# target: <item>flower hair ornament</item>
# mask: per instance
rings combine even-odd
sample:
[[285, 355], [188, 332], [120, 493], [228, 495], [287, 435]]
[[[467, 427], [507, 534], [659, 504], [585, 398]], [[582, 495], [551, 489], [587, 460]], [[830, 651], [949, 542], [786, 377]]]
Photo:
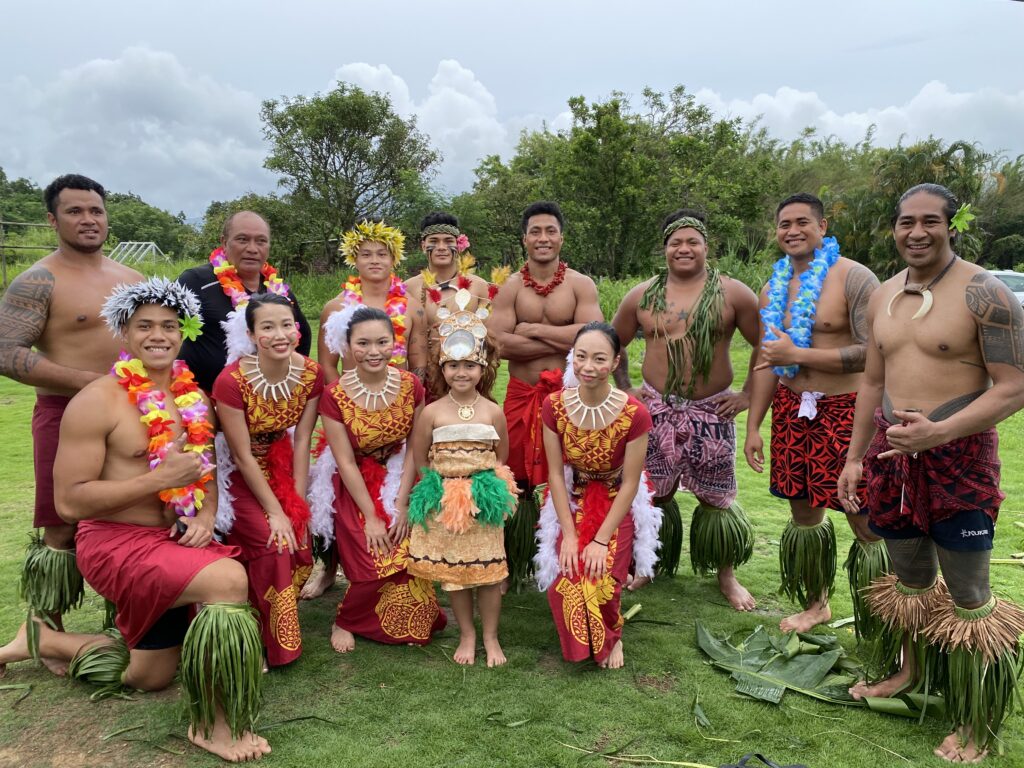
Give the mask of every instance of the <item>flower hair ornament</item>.
[[100, 313], [110, 330], [116, 335], [120, 335], [126, 328], [131, 317], [143, 305], [160, 305], [173, 310], [178, 314], [181, 333], [184, 339], [195, 340], [200, 335], [203, 323], [201, 315], [201, 304], [195, 294], [185, 286], [162, 277], [155, 277], [139, 283], [129, 284], [119, 284], [105, 301]]
[[383, 222], [371, 222], [364, 220], [343, 235], [339, 250], [348, 265], [355, 266], [359, 245], [364, 242], [380, 242], [387, 247], [393, 259], [395, 268], [401, 263], [404, 253], [405, 238], [399, 229], [387, 225]]

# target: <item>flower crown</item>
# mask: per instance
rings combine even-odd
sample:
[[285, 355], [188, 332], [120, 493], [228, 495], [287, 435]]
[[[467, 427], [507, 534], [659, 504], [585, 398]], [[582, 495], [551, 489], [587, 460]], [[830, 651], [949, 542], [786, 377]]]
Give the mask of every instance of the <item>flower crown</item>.
[[174, 310], [178, 315], [183, 339], [194, 340], [201, 334], [202, 322], [200, 301], [192, 291], [183, 285], [161, 277], [154, 277], [142, 282], [117, 285], [105, 301], [100, 313], [110, 329], [115, 335], [123, 332], [134, 313], [142, 306], [151, 304], [163, 306]]
[[369, 222], [364, 220], [344, 234], [339, 249], [345, 260], [351, 266], [355, 266], [358, 249], [361, 243], [367, 241], [383, 243], [388, 249], [392, 256], [395, 268], [399, 265], [403, 257], [405, 238], [399, 229], [387, 225], [382, 222]]

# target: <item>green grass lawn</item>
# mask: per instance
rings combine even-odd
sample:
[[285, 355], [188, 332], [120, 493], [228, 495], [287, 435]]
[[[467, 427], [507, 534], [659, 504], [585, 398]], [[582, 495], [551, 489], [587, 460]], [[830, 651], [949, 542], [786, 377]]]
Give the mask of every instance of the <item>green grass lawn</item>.
[[[340, 589], [300, 608], [305, 654], [294, 666], [268, 674], [262, 724], [275, 752], [264, 761], [277, 766], [567, 766], [614, 763], [569, 748], [651, 755], [667, 764], [701, 763], [715, 766], [756, 750], [780, 762], [822, 766], [947, 765], [930, 753], [946, 733], [941, 722], [903, 720], [787, 694], [778, 707], [736, 695], [728, 677], [708, 666], [695, 644], [694, 622], [699, 620], [712, 629], [746, 634], [760, 623], [773, 629], [795, 606], [778, 597], [777, 541], [788, 517], [786, 504], [767, 493], [767, 480], [738, 461], [740, 499], [756, 528], [755, 556], [739, 573], [758, 600], [758, 611], [745, 615], [729, 610], [712, 580], [691, 576], [686, 558], [676, 579], [660, 579], [638, 594], [624, 593], [623, 610], [642, 602], [642, 610], [624, 630], [626, 668], [610, 672], [563, 662], [545, 598], [534, 591], [505, 598], [501, 637], [510, 662], [503, 669], [463, 668], [450, 661], [458, 636], [452, 625], [427, 648], [390, 647], [359, 640], [355, 652], [343, 658], [330, 650], [329, 634]], [[175, 766], [220, 764], [181, 740], [185, 729], [178, 689], [91, 704], [88, 687], [56, 678], [30, 662], [12, 666], [3, 684], [29, 684], [27, 689], [0, 690], [0, 766]], [[11, 637], [25, 616], [16, 592], [23, 550], [30, 530], [33, 492], [29, 424], [33, 395], [29, 389], [0, 378], [0, 434], [4, 434], [1, 469], [0, 526], [7, 532], [0, 542], [0, 638]], [[995, 554], [1004, 557], [1024, 547], [1013, 520], [1021, 520], [1024, 468], [1023, 415], [1002, 424], [1005, 502]], [[991, 761], [996, 765], [1024, 765], [1024, 720], [1018, 712], [1004, 730], [1005, 756]], [[994, 565], [992, 582], [997, 594], [1020, 600], [1024, 592], [1024, 567]], [[102, 602], [91, 592], [85, 607], [66, 618], [70, 630], [97, 631], [102, 619]], [[843, 570], [833, 605], [835, 619], [852, 614]], [[841, 562], [852, 539], [846, 524], [836, 519]], [[698, 729], [691, 710], [697, 696], [711, 725]], [[835, 631], [852, 650], [852, 630], [844, 628]], [[737, 371], [744, 371], [742, 343], [735, 356]], [[685, 522], [693, 502], [688, 496], [683, 504]]]

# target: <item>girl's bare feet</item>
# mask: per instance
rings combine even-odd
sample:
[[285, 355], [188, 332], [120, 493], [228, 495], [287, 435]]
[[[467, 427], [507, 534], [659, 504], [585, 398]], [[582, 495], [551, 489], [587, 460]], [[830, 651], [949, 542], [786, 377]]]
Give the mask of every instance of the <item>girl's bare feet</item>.
[[300, 599], [305, 600], [315, 599], [320, 596], [335, 584], [336, 574], [336, 567], [326, 568], [319, 559], [314, 565], [313, 571], [302, 588], [299, 595]]
[[488, 668], [503, 665], [508, 661], [499, 642], [497, 637], [489, 638], [485, 636], [483, 642], [486, 653], [487, 664]]
[[353, 651], [355, 647], [355, 638], [352, 633], [335, 625], [332, 629], [331, 640], [332, 646], [336, 652], [344, 654]]
[[603, 668], [610, 669], [618, 669], [624, 667], [624, 658], [623, 645], [621, 639], [615, 644], [608, 657], [599, 665]]
[[638, 577], [631, 575], [625, 588], [630, 591], [636, 591], [642, 588], [651, 582], [653, 578], [647, 577]]
[[462, 665], [473, 665], [475, 662], [476, 638], [475, 633], [471, 636], [464, 636], [460, 637], [460, 642], [453, 656], [455, 662]]

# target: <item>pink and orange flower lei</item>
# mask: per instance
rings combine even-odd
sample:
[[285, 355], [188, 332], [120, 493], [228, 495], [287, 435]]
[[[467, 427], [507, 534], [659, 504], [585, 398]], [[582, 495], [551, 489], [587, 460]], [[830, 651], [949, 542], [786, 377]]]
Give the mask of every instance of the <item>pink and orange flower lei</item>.
[[[385, 303], [384, 310], [390, 318], [395, 332], [395, 343], [391, 359], [391, 364], [400, 365], [405, 363], [407, 359], [406, 326], [406, 317], [408, 306], [405, 284], [392, 272], [388, 294]], [[342, 295], [345, 306], [354, 302], [364, 304], [360, 277], [350, 274], [342, 288]]]
[[[207, 485], [213, 476], [214, 466], [208, 454], [212, 446], [213, 428], [207, 417], [208, 409], [185, 361], [175, 360], [172, 369], [173, 376], [170, 388], [187, 437], [183, 450], [198, 453], [204, 475], [197, 481], [187, 486], [160, 491], [159, 498], [171, 506], [177, 516], [194, 517], [202, 507]], [[140, 420], [147, 429], [150, 470], [156, 469], [164, 459], [174, 438], [175, 421], [165, 407], [165, 393], [157, 388], [148, 376], [141, 360], [132, 358], [123, 352], [111, 372], [127, 392], [130, 402], [138, 408], [142, 415]]]
[[[217, 248], [210, 255], [209, 260], [214, 269], [214, 273], [223, 291], [230, 298], [233, 309], [248, 303], [250, 296], [239, 278], [236, 267], [227, 260], [223, 248]], [[264, 278], [264, 284], [268, 291], [287, 298], [289, 294], [289, 286], [279, 277], [276, 269], [267, 262], [261, 269], [261, 273]]]

